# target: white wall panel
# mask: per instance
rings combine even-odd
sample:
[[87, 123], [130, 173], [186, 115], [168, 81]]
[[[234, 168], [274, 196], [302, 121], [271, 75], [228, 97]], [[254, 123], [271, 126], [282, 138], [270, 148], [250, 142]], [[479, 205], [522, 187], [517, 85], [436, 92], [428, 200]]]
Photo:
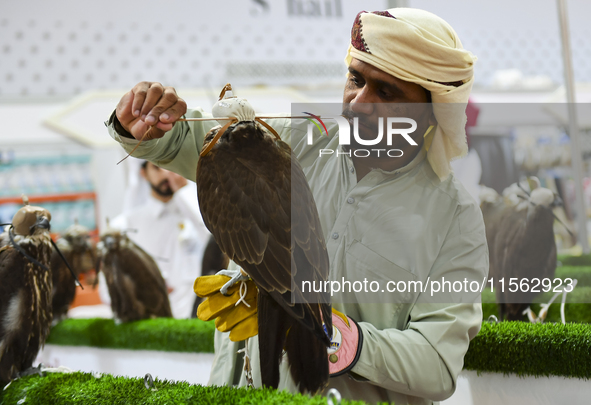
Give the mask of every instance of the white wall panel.
[[140, 80], [156, 80], [178, 87], [209, 87], [216, 90], [228, 81], [238, 84], [289, 84], [316, 81], [342, 80], [345, 69], [343, 61], [353, 20], [359, 9], [377, 10], [385, 7], [385, 0], [367, 0], [362, 5], [352, 0], [237, 0], [229, 1], [175, 0], [164, 2], [152, 0], [105, 0], [98, 2], [82, 2], [74, 0], [29, 0], [15, 1], [1, 0], [0, 5], [0, 97], [72, 95], [91, 89], [128, 88]]
[[[525, 76], [546, 75], [556, 83], [563, 83], [562, 56], [556, 0], [508, 0], [486, 1], [452, 0], [409, 0], [409, 6], [425, 9], [439, 15], [452, 25], [460, 37], [465, 48], [474, 53], [479, 59], [475, 67], [476, 83], [481, 86], [491, 84], [495, 71], [502, 69], [520, 69]], [[575, 77], [578, 82], [591, 82], [591, 30], [589, 24], [591, 16], [591, 2], [584, 0], [567, 0], [571, 44]]]

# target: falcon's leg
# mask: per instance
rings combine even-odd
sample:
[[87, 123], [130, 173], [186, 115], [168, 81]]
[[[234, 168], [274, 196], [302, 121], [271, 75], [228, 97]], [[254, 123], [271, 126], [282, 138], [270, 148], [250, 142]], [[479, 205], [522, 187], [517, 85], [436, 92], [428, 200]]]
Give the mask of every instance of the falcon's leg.
[[227, 292], [230, 287], [239, 282], [248, 280], [249, 276], [240, 269], [238, 270], [222, 270], [216, 273], [216, 275], [224, 275], [232, 278], [227, 282], [220, 288], [220, 292], [227, 297]]

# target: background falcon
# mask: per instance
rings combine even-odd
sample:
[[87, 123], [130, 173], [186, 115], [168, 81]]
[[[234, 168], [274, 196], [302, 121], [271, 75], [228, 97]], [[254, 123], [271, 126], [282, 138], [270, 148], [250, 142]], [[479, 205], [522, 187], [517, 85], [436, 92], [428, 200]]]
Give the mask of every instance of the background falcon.
[[52, 279], [49, 265], [52, 248], [49, 231], [51, 214], [43, 208], [26, 205], [15, 214], [12, 221], [12, 227], [8, 227], [0, 236], [0, 386], [17, 377], [19, 373], [31, 367], [40, 349], [44, 344], [50, 329], [52, 319], [51, 302]]
[[103, 271], [111, 300], [111, 307], [116, 320], [123, 322], [159, 317], [172, 317], [166, 284], [156, 263], [153, 258], [133, 242], [122, 232], [109, 227], [101, 236], [101, 240], [97, 245], [97, 261], [96, 272]]

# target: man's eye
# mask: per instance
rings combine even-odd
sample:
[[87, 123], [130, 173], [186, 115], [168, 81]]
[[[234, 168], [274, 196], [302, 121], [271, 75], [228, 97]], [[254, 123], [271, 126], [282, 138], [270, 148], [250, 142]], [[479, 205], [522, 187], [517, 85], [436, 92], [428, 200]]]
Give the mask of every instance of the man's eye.
[[357, 77], [353, 76], [352, 75], [350, 79], [351, 81], [354, 85], [358, 86], [360, 85], [360, 81]]

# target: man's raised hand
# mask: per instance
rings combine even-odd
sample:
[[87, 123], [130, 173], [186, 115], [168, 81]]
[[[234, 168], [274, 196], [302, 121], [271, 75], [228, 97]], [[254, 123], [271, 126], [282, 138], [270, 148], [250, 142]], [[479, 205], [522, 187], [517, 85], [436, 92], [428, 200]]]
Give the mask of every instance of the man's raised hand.
[[161, 84], [156, 82], [140, 82], [129, 92], [124, 95], [117, 106], [116, 112], [117, 118], [125, 130], [127, 130], [135, 139], [140, 140], [150, 128], [150, 139], [160, 138], [173, 127], [174, 123], [186, 112], [187, 108], [185, 101], [178, 97], [173, 87], [165, 87]]

